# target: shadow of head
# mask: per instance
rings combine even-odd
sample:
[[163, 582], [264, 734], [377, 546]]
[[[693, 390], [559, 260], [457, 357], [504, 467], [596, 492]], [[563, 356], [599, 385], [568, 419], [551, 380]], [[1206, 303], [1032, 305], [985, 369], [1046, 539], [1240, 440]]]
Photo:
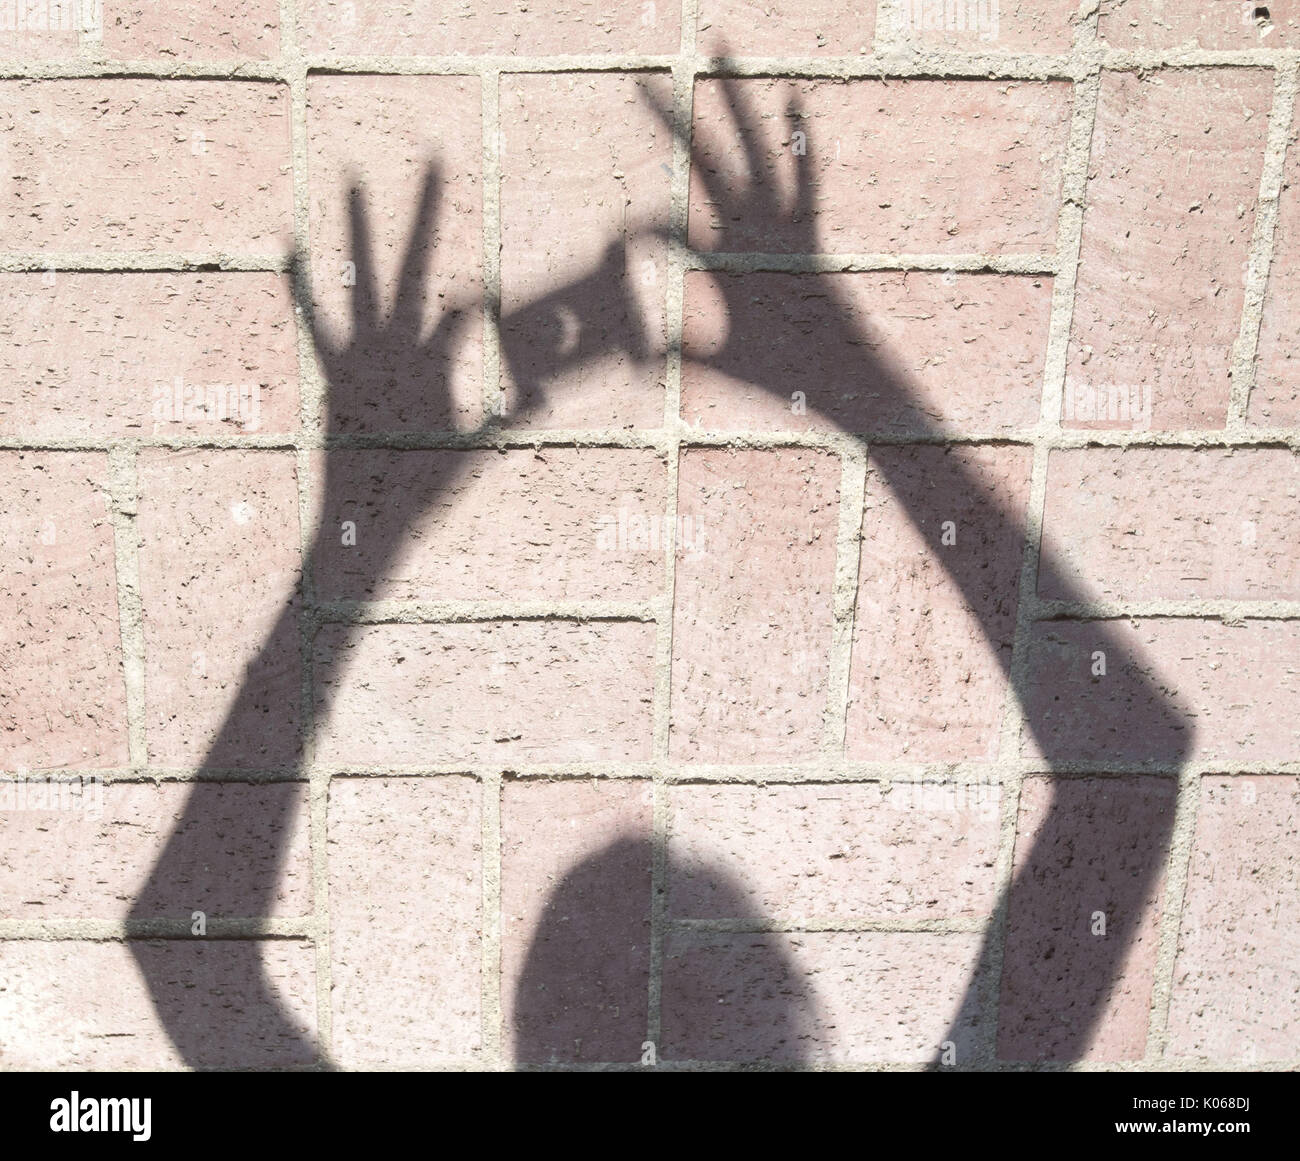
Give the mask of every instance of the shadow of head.
[[685, 873], [704, 880], [709, 912], [727, 920], [689, 930], [673, 923], [664, 937], [659, 1012], [661, 1031], [655, 1040], [649, 1031], [652, 970], [651, 923], [653, 844], [646, 839], [618, 838], [572, 867], [547, 898], [518, 977], [507, 1017], [515, 1065], [629, 1064], [698, 1061], [798, 1068], [809, 1064], [807, 1052], [816, 1024], [814, 993], [788, 950], [786, 936], [759, 930], [765, 925], [731, 875], [717, 866], [668, 867], [663, 882]]

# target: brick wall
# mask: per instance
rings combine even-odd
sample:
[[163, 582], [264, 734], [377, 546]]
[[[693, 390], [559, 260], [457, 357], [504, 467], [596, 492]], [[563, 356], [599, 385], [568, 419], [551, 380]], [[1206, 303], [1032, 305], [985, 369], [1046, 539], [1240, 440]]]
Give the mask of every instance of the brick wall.
[[1300, 749], [1299, 380], [1293, 370], [1299, 17], [1230, 2], [972, 4], [947, 28], [932, 5], [779, 0], [522, 4], [293, 0], [153, 6], [105, 0], [98, 27], [0, 26], [0, 834], [0, 1067], [435, 1067], [1239, 1068], [1300, 1062]]

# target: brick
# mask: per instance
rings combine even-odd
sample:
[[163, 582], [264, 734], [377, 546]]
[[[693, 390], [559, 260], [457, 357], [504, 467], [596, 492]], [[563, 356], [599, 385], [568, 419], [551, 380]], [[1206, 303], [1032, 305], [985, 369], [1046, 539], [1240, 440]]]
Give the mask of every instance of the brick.
[[978, 1018], [969, 987], [980, 940], [975, 934], [855, 933], [746, 934], [690, 932], [670, 935], [664, 961], [662, 1054], [665, 1059], [796, 1064], [891, 1062], [918, 1064], [938, 1058], [943, 1041], [953, 1042], [957, 1063], [970, 1059], [975, 1049]]
[[1029, 53], [1061, 53], [1069, 51], [1079, 7], [1077, 0], [957, 0], [890, 0], [881, 31], [903, 46], [926, 50], [953, 50], [977, 53], [1004, 52]]
[[[709, 430], [931, 432], [945, 427], [1002, 434], [1032, 426], [1038, 419], [1051, 299], [1051, 279], [974, 274], [881, 273], [802, 275], [759, 273], [736, 275], [691, 272], [686, 275], [683, 345], [688, 356], [682, 367], [682, 419]], [[858, 319], [854, 330], [837, 330], [833, 320]], [[779, 382], [780, 394], [762, 389], [762, 382]]]
[[280, 256], [290, 248], [292, 211], [288, 90], [284, 85], [257, 82], [96, 78], [92, 79], [0, 82], [0, 126], [9, 138], [8, 159], [14, 177], [0, 208], [10, 248], [79, 251], [162, 249]]
[[665, 53], [677, 51], [680, 35], [680, 6], [663, 0], [653, 3], [643, 0], [557, 0], [544, 6], [519, 3], [490, 9], [468, 4], [453, 8], [433, 0], [385, 0], [352, 6], [344, 0], [306, 0], [299, 8], [299, 25], [304, 46], [308, 51], [413, 56], [476, 54], [526, 55], [609, 53]]
[[651, 880], [651, 798], [648, 782], [618, 779], [597, 781], [506, 781], [502, 787], [501, 920], [502, 958], [502, 1006], [507, 1042], [513, 1060], [523, 1063], [639, 1061], [648, 1026]]
[[334, 778], [330, 785], [329, 840], [333, 1034], [335, 1052], [344, 1067], [427, 1067], [430, 1062], [468, 1058], [481, 1048], [481, 947], [482, 891], [480, 786], [466, 777], [394, 779]]
[[[1025, 714], [1039, 737], [1022, 739], [1023, 752], [1056, 760], [1107, 761], [1149, 761], [1172, 765], [1194, 760], [1289, 761], [1300, 739], [1296, 708], [1300, 703], [1300, 626], [1288, 621], [1248, 620], [1238, 623], [1169, 618], [1096, 622], [1045, 622], [1035, 626], [1027, 658]], [[1094, 651], [1106, 652], [1106, 676], [1092, 677]]]
[[93, 8], [81, 9], [74, 3], [25, 3], [20, 0], [8, 0], [0, 9], [0, 59], [22, 61], [77, 57], [81, 38], [80, 30], [83, 26], [94, 32]]
[[[646, 600], [661, 590], [664, 576], [667, 473], [663, 460], [651, 451], [549, 447], [543, 450], [438, 452], [333, 451], [330, 468], [342, 482], [328, 501], [323, 527], [333, 530], [349, 519], [357, 525], [356, 545], [344, 546], [342, 534], [325, 536], [318, 559], [317, 592], [322, 598], [437, 600]], [[414, 511], [411, 499], [423, 490], [435, 493], [435, 503]]]
[[1280, 776], [1203, 778], [1185, 897], [1169, 1014], [1169, 1054], [1246, 1064], [1294, 1058], [1300, 1019], [1300, 992], [1296, 966], [1300, 959], [1300, 893], [1295, 855], [1300, 827], [1300, 778]]
[[503, 78], [500, 92], [501, 202], [502, 371], [507, 415], [518, 425], [554, 428], [661, 425], [663, 358], [665, 336], [663, 308], [666, 253], [651, 231], [668, 227], [673, 139], [648, 102], [671, 106], [671, 79], [663, 75], [568, 74]]
[[1270, 449], [1097, 448], [1053, 452], [1049, 462], [1044, 528], [1047, 542], [1053, 546], [1054, 567], [1039, 574], [1039, 595], [1056, 598], [1087, 597], [1114, 600], [1167, 600], [1224, 599], [1294, 600], [1300, 597], [1300, 542], [1293, 527], [1293, 513], [1300, 496], [1300, 462], [1291, 451]]
[[1300, 30], [1300, 21], [1280, 5], [1268, 6], [1269, 18], [1265, 21], [1256, 20], [1254, 13], [1265, 6], [1221, 0], [1209, 3], [1198, 0], [1101, 0], [1098, 35], [1114, 48], [1159, 50], [1196, 48], [1237, 50], [1295, 48]]
[[1022, 789], [999, 1006], [998, 1056], [1008, 1060], [1139, 1060], [1144, 1056], [1163, 902], [1164, 872], [1178, 786], [1169, 778], [1137, 777], [1118, 779], [1028, 778]]
[[[187, 1064], [211, 1068], [261, 1069], [311, 1064], [315, 1027], [314, 950], [299, 940], [242, 941], [170, 940], [133, 945], [159, 992], [151, 997], [127, 945], [114, 942], [0, 941], [0, 1057], [9, 1069], [125, 1071], [180, 1068]], [[194, 1053], [188, 1059], [177, 1050], [155, 1008], [156, 1002], [169, 1017], [187, 1016], [195, 1022], [185, 1045]], [[259, 1003], [262, 967], [284, 1013]]]
[[103, 27], [102, 46], [108, 56], [119, 59], [144, 59], [158, 57], [170, 60], [266, 60], [279, 54], [279, 0], [235, 0], [217, 9], [201, 0], [179, 0], [163, 8], [139, 1], [125, 5], [113, 5]]
[[[947, 449], [936, 447], [886, 447], [875, 450], [869, 468], [851, 664], [846, 751], [852, 760], [992, 760], [996, 753], [1016, 612], [1031, 461], [1028, 449], [1002, 446]], [[947, 523], [956, 542], [943, 544]]]
[[792, 206], [796, 195], [796, 160], [786, 108], [795, 99], [802, 107], [814, 221], [784, 213], [777, 219], [746, 203], [747, 169], [723, 83], [707, 80], [696, 83], [694, 136], [702, 165], [717, 176], [734, 202], [723, 209], [712, 204], [697, 166], [692, 166], [689, 237], [692, 246], [710, 250], [788, 252], [1034, 253], [1055, 251], [1061, 167], [1069, 125], [1069, 89], [1063, 83], [908, 80], [890, 82], [749, 80], [734, 83], [742, 106], [750, 112], [759, 138], [749, 143], [763, 161], [762, 181], [781, 206]]
[[271, 768], [295, 764], [297, 760], [301, 671], [297, 586], [300, 534], [295, 462], [291, 453], [230, 451], [144, 452], [139, 461], [139, 562], [145, 650], [146, 724], [149, 761], [166, 765]]
[[[88, 781], [47, 792], [44, 806], [66, 805], [61, 809], [32, 809], [31, 784], [26, 789], [28, 808], [0, 811], [4, 853], [0, 858], [0, 916], [7, 918], [127, 918], [132, 908], [151, 917], [191, 919], [192, 910], [202, 910], [209, 920], [260, 916], [303, 916], [311, 912], [311, 870], [307, 831], [306, 794], [303, 784], [176, 783], [95, 783]], [[181, 826], [185, 828], [168, 866], [181, 874], [141, 891], [163, 846]], [[22, 785], [0, 785], [0, 803], [12, 793], [22, 803]], [[221, 873], [225, 864], [238, 864], [239, 874]], [[259, 885], [253, 893], [244, 890], [250, 883]]]
[[103, 454], [4, 452], [0, 474], [0, 586], [6, 611], [0, 640], [0, 767], [100, 768], [124, 765], [127, 759], [126, 707], [117, 601], [114, 538], [108, 500], [108, 461]]
[[839, 499], [838, 458], [815, 450], [748, 451], [700, 449], [685, 452], [680, 459], [678, 517], [681, 526], [675, 582], [670, 749], [678, 760], [737, 762], [789, 761], [808, 758], [819, 752], [827, 689]]
[[287, 279], [269, 272], [183, 274], [121, 273], [0, 274], [0, 371], [8, 388], [0, 402], [0, 429], [24, 439], [208, 436], [291, 431], [298, 425], [296, 334]]
[[[471, 429], [482, 422], [482, 339], [481, 96], [476, 78], [445, 76], [327, 76], [312, 77], [307, 88], [312, 289], [318, 320], [329, 341], [341, 350], [329, 402], [331, 425], [344, 431]], [[429, 238], [414, 247], [428, 265], [418, 294], [402, 298], [411, 325], [385, 331], [382, 324], [393, 321], [400, 270], [412, 243], [424, 180], [431, 167], [436, 172], [434, 223]], [[354, 253], [349, 222], [352, 191], [359, 193], [368, 224], [375, 290], [366, 294], [366, 256]], [[462, 311], [462, 321], [439, 352], [428, 350], [424, 343], [448, 310]], [[379, 317], [377, 334], [361, 322], [371, 311]]]
[[846, 8], [831, 0], [713, 0], [698, 0], [697, 44], [712, 55], [751, 56], [813, 56], [826, 54], [845, 55], [871, 51], [876, 23], [875, 5]]
[[669, 913], [676, 918], [733, 919], [749, 914], [787, 921], [909, 920], [985, 916], [992, 912], [998, 838], [999, 790], [991, 785], [896, 783], [888, 792], [878, 783], [767, 786], [690, 784], [671, 789]]
[[1297, 262], [1297, 247], [1300, 243], [1300, 153], [1293, 144], [1287, 154], [1279, 198], [1273, 257], [1269, 272], [1260, 325], [1255, 382], [1250, 394], [1247, 415], [1249, 423], [1270, 426], [1294, 426], [1300, 423], [1300, 379], [1295, 362], [1297, 349], [1300, 345], [1300, 315], [1295, 306], [1300, 299], [1300, 266]]
[[318, 710], [328, 702], [333, 706], [318, 739], [317, 760], [344, 764], [470, 762], [482, 763], [646, 760], [650, 753], [655, 627], [649, 623], [612, 621], [583, 623], [544, 621], [430, 625], [325, 626], [317, 636], [316, 667]]
[[1199, 69], [1143, 76], [1133, 73], [1103, 72], [1089, 167], [1077, 289], [1068, 362], [1063, 420], [1069, 427], [1139, 429], [1222, 428], [1226, 420], [1233, 344], [1238, 335], [1273, 84], [1269, 71]]

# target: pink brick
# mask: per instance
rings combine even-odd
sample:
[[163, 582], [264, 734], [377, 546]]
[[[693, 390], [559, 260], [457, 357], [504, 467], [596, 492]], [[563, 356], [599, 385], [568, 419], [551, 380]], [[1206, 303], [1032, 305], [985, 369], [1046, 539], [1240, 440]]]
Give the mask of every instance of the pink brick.
[[[793, 130], [805, 132], [815, 220], [794, 221], [786, 209], [777, 221], [757, 208], [743, 209], [748, 184], [744, 155], [721, 81], [699, 81], [695, 98], [695, 137], [702, 164], [728, 190], [726, 207], [713, 206], [697, 165], [692, 170], [689, 237], [693, 246], [724, 251], [831, 252], [1029, 253], [1055, 250], [1061, 165], [1068, 132], [1070, 91], [1065, 84], [934, 80], [827, 82], [758, 79], [735, 83], [743, 107], [751, 112], [760, 138], [751, 143], [764, 162], [761, 178], [784, 208], [795, 203], [796, 177]], [[785, 113], [792, 99], [803, 107], [803, 122], [796, 126]]]
[[260, 60], [276, 56], [279, 51], [279, 0], [231, 0], [217, 8], [201, 0], [175, 0], [165, 7], [137, 0], [124, 5], [111, 3], [105, 10], [102, 44], [106, 54], [117, 59], [141, 59], [159, 57], [169, 60]]
[[507, 6], [449, 5], [431, 0], [385, 0], [352, 5], [343, 0], [305, 0], [298, 8], [304, 46], [310, 51], [374, 55], [429, 56], [448, 54], [510, 54], [673, 53], [679, 47], [680, 5], [668, 0], [603, 0], [554, 0], [546, 5], [514, 4]]
[[[646, 760], [649, 756], [653, 692], [654, 624], [612, 621], [580, 623], [542, 620], [436, 625], [325, 626], [317, 636], [318, 759], [339, 764], [472, 762], [479, 763]], [[329, 700], [334, 708], [322, 723], [319, 705]]]
[[676, 758], [719, 762], [801, 760], [819, 752], [827, 689], [839, 496], [839, 459], [816, 450], [744, 451], [726, 449], [687, 451], [680, 460], [678, 518], [682, 526], [676, 572], [672, 672], [672, 752]]
[[[227, 451], [158, 452], [143, 452], [139, 462], [140, 587], [144, 613], [146, 725], [150, 761], [166, 765], [229, 767], [274, 767], [292, 764], [297, 756], [301, 676], [295, 588], [301, 551], [296, 476], [292, 453]], [[238, 717], [223, 734], [223, 724], [232, 710]]]
[[[612, 74], [566, 74], [502, 78], [500, 98], [503, 366], [507, 413], [517, 425], [543, 427], [660, 426], [662, 411], [663, 358], [648, 353], [664, 349], [665, 247], [648, 232], [668, 225], [672, 152], [672, 136], [647, 102], [651, 97], [660, 108], [671, 105], [671, 84], [667, 76], [636, 77]], [[613, 244], [615, 263], [611, 267], [607, 248]]]
[[[1280, 3], [1267, 6], [1228, 0], [1102, 0], [1098, 34], [1110, 45], [1117, 48], [1146, 49], [1283, 49], [1296, 47], [1300, 21]], [[1255, 12], [1260, 9], [1269, 11], [1269, 20], [1256, 22]]]
[[[1050, 279], [974, 274], [889, 273], [801, 275], [762, 273], [735, 275], [687, 273], [683, 344], [688, 355], [682, 370], [682, 419], [709, 430], [846, 430], [858, 433], [953, 430], [1003, 433], [1031, 426], [1038, 420], [1051, 298]], [[830, 320], [849, 317], [859, 320], [858, 332], [837, 333]], [[780, 382], [780, 395], [755, 385], [764, 381]], [[743, 304], [744, 320], [727, 303]]]
[[1242, 1063], [1294, 1059], [1300, 1025], [1300, 915], [1296, 855], [1300, 826], [1300, 780], [1293, 776], [1203, 778], [1183, 912], [1169, 1017], [1170, 1055]]
[[878, 783], [767, 786], [685, 784], [672, 790], [670, 914], [687, 918], [735, 919], [734, 909], [776, 919], [832, 921], [973, 917], [991, 914], [998, 840], [999, 789], [992, 785], [897, 783], [887, 792]]
[[[1006, 446], [965, 448], [903, 447], [875, 449], [869, 468], [855, 622], [846, 749], [853, 760], [990, 760], [995, 756], [1015, 619], [1031, 461], [1028, 449]], [[956, 543], [943, 544], [947, 524]]]
[[1300, 461], [1287, 450], [1096, 448], [1054, 452], [1050, 458], [1044, 528], [1057, 566], [1039, 577], [1041, 596], [1127, 600], [1187, 600], [1207, 598], [1290, 600], [1300, 599], [1300, 542], [1294, 528], [1294, 510], [1300, 498]]
[[[445, 76], [327, 76], [312, 77], [308, 87], [308, 116], [312, 285], [318, 320], [329, 341], [343, 352], [330, 397], [332, 424], [346, 430], [427, 430], [476, 427], [482, 420], [482, 348], [481, 95], [476, 78]], [[412, 243], [425, 179], [430, 166], [437, 172], [433, 229], [415, 248], [428, 264], [420, 291], [402, 298], [412, 324], [369, 338], [358, 320], [377, 313], [381, 329], [394, 312], [401, 268]], [[357, 191], [368, 223], [376, 302], [365, 292], [367, 255], [354, 253], [349, 218], [352, 191]], [[432, 353], [421, 344], [449, 309], [464, 312], [445, 350]]]
[[0, 587], [6, 611], [0, 641], [0, 767], [108, 767], [125, 764], [127, 757], [126, 711], [117, 602], [113, 528], [109, 509], [107, 456], [94, 454], [5, 452], [0, 458]]
[[1120, 779], [1029, 778], [1023, 785], [1002, 976], [998, 1044], [998, 1057], [1013, 1060], [1139, 1060], [1145, 1051], [1164, 886], [1164, 871], [1177, 787], [1171, 778], [1136, 777]]
[[620, 780], [595, 781], [507, 781], [502, 789], [501, 918], [502, 960], [502, 1004], [507, 1049], [516, 1061], [524, 1063], [638, 1061], [647, 1035], [650, 949], [651, 861], [651, 799], [648, 782]]
[[77, 251], [160, 249], [282, 256], [291, 245], [291, 177], [288, 91], [279, 84], [223, 81], [96, 78], [92, 79], [0, 82], [0, 123], [9, 138], [8, 161], [14, 176], [0, 205], [9, 247]]
[[[0, 916], [7, 918], [127, 918], [133, 906], [149, 916], [190, 919], [193, 910], [202, 910], [210, 920], [259, 916], [262, 898], [243, 895], [247, 883], [271, 883], [269, 916], [302, 916], [311, 912], [311, 870], [308, 843], [305, 787], [301, 784], [175, 783], [84, 783], [46, 791], [46, 809], [33, 808], [32, 786], [0, 784], [0, 803], [8, 803], [10, 793], [17, 808], [0, 809]], [[191, 793], [197, 822], [190, 825], [169, 865], [183, 874], [140, 894], [152, 866], [179, 823]], [[210, 872], [225, 860], [238, 864], [242, 872], [237, 877]], [[286, 824], [290, 831], [281, 861], [274, 854]]]
[[945, 49], [972, 52], [1060, 53], [1070, 51], [1079, 0], [956, 0], [890, 0], [882, 30], [887, 34], [891, 31], [900, 44], [917, 49], [936, 50]]
[[[0, 941], [0, 1055], [10, 1069], [125, 1071], [195, 1067], [256, 1069], [311, 1064], [315, 1029], [314, 951], [309, 944], [298, 940], [244, 941], [168, 940], [135, 946], [160, 990], [156, 1000], [170, 1015], [183, 1012], [195, 1021], [194, 1059], [184, 1060], [173, 1045], [127, 945], [114, 942]], [[259, 996], [262, 967], [288, 1019], [277, 1021], [278, 1012], [252, 1001]]]
[[1063, 419], [1070, 427], [1140, 429], [1224, 426], [1229, 401], [1232, 348], [1238, 333], [1273, 84], [1270, 71], [1197, 69], [1143, 77], [1130, 73], [1103, 73], [1089, 167], [1078, 286], [1074, 311]]
[[333, 1033], [336, 1054], [344, 1067], [425, 1067], [436, 1061], [470, 1057], [481, 1048], [481, 947], [482, 889], [480, 787], [465, 776], [415, 779], [335, 778], [330, 787], [329, 834]]
[[[652, 451], [550, 447], [540, 450], [440, 452], [333, 451], [330, 455], [331, 470], [343, 481], [324, 515], [325, 537], [318, 563], [317, 592], [323, 598], [499, 600], [644, 600], [653, 597], [663, 585], [667, 475], [665, 462]], [[338, 530], [346, 519], [356, 524], [356, 545], [345, 546]], [[423, 490], [435, 493], [434, 505], [416, 510], [407, 502]], [[400, 546], [396, 562], [389, 563], [394, 544]]]
[[876, 22], [876, 6], [870, 4], [848, 7], [831, 0], [698, 0], [697, 45], [713, 55], [752, 56], [799, 56], [829, 54], [845, 55], [871, 51]]
[[22, 0], [7, 0], [0, 12], [0, 59], [24, 62], [58, 58], [74, 58], [78, 56], [81, 28], [85, 23], [93, 29], [93, 19], [86, 21], [75, 4], [29, 3]]
[[1259, 335], [1256, 380], [1249, 399], [1248, 418], [1251, 423], [1269, 426], [1291, 426], [1300, 423], [1300, 371], [1295, 362], [1300, 343], [1300, 266], [1297, 262], [1297, 247], [1300, 241], [1300, 153], [1294, 146], [1288, 149], [1280, 195], [1273, 257], [1269, 273]]
[[[1170, 618], [1096, 622], [1047, 622], [1036, 626], [1028, 657], [1026, 717], [1040, 732], [1036, 744], [1027, 735], [1022, 744], [1026, 753], [1045, 753], [1054, 760], [1125, 761], [1147, 760], [1176, 765], [1186, 760], [1291, 761], [1300, 742], [1300, 624], [1286, 621], [1248, 620], [1238, 623]], [[1095, 651], [1106, 652], [1106, 676], [1092, 676]]]
[[667, 1059], [795, 1064], [891, 1062], [920, 1064], [938, 1058], [944, 1041], [952, 1041], [957, 1065], [972, 1058], [978, 1012], [966, 999], [979, 945], [978, 935], [890, 933], [712, 934], [675, 932], [669, 939], [664, 963], [662, 1056]]
[[296, 337], [288, 281], [276, 274], [252, 272], [187, 274], [113, 273], [2, 274], [0, 280], [0, 368], [6, 387], [0, 400], [0, 428], [26, 439], [222, 435], [292, 431], [298, 424]]

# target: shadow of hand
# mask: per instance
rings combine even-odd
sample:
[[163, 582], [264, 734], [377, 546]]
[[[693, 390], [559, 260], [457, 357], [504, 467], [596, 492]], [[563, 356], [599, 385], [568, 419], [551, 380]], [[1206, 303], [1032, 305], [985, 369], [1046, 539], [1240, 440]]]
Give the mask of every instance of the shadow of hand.
[[370, 433], [396, 429], [435, 430], [448, 425], [455, 415], [448, 370], [450, 352], [462, 326], [469, 320], [471, 303], [444, 307], [432, 328], [426, 328], [425, 285], [434, 243], [432, 238], [440, 196], [438, 168], [430, 163], [425, 174], [417, 209], [395, 288], [391, 310], [385, 311], [366, 204], [360, 187], [353, 185], [348, 197], [351, 260], [345, 267], [345, 285], [350, 284], [351, 333], [343, 342], [328, 334], [320, 319], [305, 260], [296, 253], [291, 260], [295, 297], [308, 323], [316, 353], [328, 385], [326, 424], [328, 433]]
[[[806, 129], [793, 128], [789, 153], [794, 165], [794, 195], [784, 198], [768, 159], [774, 151], [755, 108], [745, 99], [735, 78], [720, 78], [743, 163], [738, 173], [732, 173], [718, 160], [730, 154], [721, 143], [703, 140], [675, 123], [672, 112], [646, 95], [656, 114], [690, 151], [692, 172], [716, 220], [722, 224], [743, 222], [745, 236], [778, 239], [783, 253], [812, 256], [823, 251], [815, 205], [810, 143]], [[685, 358], [776, 393], [789, 393], [788, 372], [782, 365], [762, 356], [772, 345], [770, 317], [754, 308], [753, 291], [738, 274], [719, 273], [711, 280], [721, 303], [714, 316], [725, 321], [725, 337], [708, 345], [692, 346], [689, 337], [683, 337]], [[850, 307], [834, 295], [820, 294], [813, 308], [816, 316], [812, 326], [801, 329], [817, 345], [862, 341]], [[701, 247], [697, 238], [706, 231], [690, 229], [687, 238], [694, 266], [722, 271], [728, 266], [721, 250]], [[806, 125], [803, 107], [796, 97], [787, 102], [786, 119], [792, 127]], [[653, 233], [672, 242], [678, 240], [669, 229], [657, 229]], [[731, 62], [724, 55], [720, 66], [725, 70]], [[796, 343], [801, 336], [791, 332], [789, 339]]]

